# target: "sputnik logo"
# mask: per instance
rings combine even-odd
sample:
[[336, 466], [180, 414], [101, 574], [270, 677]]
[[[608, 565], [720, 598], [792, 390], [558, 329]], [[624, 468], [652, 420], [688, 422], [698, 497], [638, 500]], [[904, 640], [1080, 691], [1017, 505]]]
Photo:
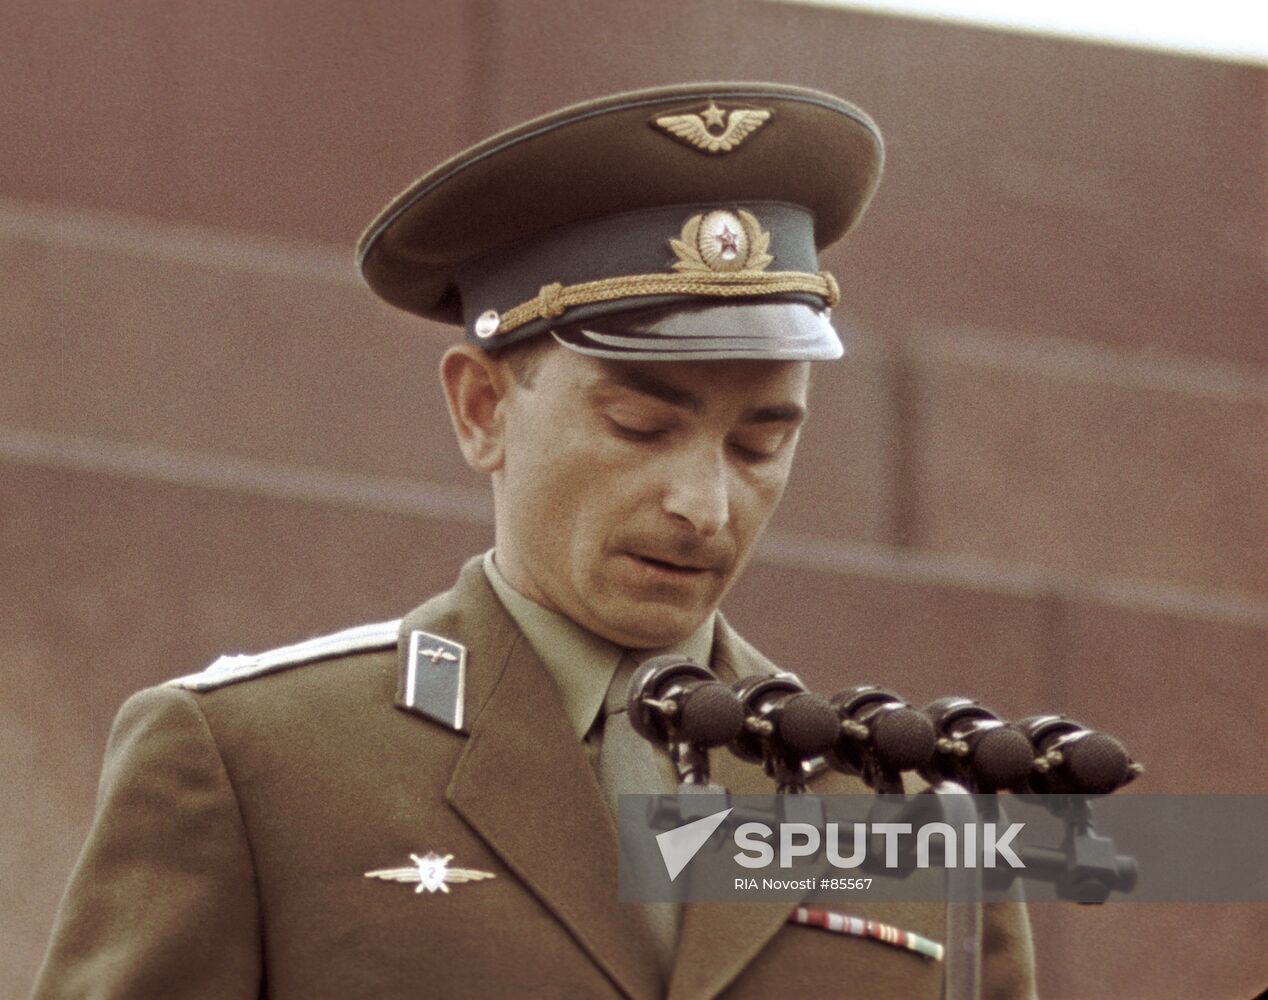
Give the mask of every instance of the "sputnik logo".
[[675, 880], [686, 866], [700, 850], [733, 809], [729, 808], [656, 835], [656, 840], [671, 882]]

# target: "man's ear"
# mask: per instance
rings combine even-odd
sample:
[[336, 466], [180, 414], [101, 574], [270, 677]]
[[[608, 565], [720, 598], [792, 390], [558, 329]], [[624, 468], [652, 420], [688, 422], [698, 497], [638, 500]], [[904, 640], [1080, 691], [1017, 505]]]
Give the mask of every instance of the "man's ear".
[[450, 348], [443, 356], [440, 365], [440, 375], [459, 446], [468, 465], [476, 471], [490, 474], [502, 468], [504, 453], [502, 404], [511, 381], [503, 365], [493, 356], [473, 345], [461, 344]]

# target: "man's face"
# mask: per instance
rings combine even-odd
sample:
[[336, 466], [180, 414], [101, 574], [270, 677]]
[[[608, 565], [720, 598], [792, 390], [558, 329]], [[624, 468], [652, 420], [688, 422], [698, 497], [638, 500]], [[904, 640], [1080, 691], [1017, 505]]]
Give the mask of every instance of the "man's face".
[[519, 592], [615, 643], [633, 648], [655, 648], [685, 639], [705, 620], [737, 577], [784, 490], [805, 411], [810, 367], [802, 362], [730, 361], [692, 362], [618, 362], [594, 359], [557, 346], [546, 349], [530, 387], [511, 382], [502, 402], [504, 461], [494, 474], [497, 562]]

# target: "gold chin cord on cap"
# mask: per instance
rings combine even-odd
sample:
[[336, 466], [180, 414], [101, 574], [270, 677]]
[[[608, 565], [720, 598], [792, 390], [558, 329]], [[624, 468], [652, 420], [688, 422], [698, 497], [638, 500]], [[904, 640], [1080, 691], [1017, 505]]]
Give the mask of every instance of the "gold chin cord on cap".
[[530, 322], [557, 318], [570, 308], [581, 305], [645, 296], [678, 295], [731, 298], [797, 293], [808, 293], [822, 298], [830, 309], [839, 303], [839, 287], [834, 277], [825, 271], [815, 274], [800, 272], [750, 272], [738, 271], [706, 274], [650, 274], [608, 278], [567, 286], [555, 283], [543, 286], [537, 296], [501, 314], [495, 333], [506, 334]]

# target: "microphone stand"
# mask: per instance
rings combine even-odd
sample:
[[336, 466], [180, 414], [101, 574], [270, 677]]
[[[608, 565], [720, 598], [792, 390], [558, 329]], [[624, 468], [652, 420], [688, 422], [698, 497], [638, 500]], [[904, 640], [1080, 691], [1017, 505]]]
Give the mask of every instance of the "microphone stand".
[[671, 740], [666, 747], [673, 766], [679, 793], [708, 791], [721, 792], [726, 791], [711, 783], [710, 767], [707, 748], [681, 740]]
[[[1104, 902], [1112, 890], [1130, 892], [1136, 881], [1135, 859], [1117, 854], [1113, 841], [1094, 832], [1086, 796], [1060, 795], [1045, 803], [1050, 812], [1064, 820], [1065, 836], [1059, 848], [1034, 845], [1018, 845], [1027, 876], [1055, 883], [1059, 897], [1084, 902]], [[946, 926], [944, 1000], [980, 1000], [983, 927], [981, 845], [977, 844], [978, 859], [972, 864], [945, 866]], [[711, 783], [707, 749], [681, 740], [670, 740], [667, 747], [678, 779], [678, 792], [692, 794], [672, 808], [658, 801], [649, 817], [654, 826], [677, 825], [689, 819], [703, 818], [706, 802], [690, 799], [705, 792], [731, 799], [726, 789]], [[796, 766], [763, 739], [762, 763], [767, 774], [775, 780], [781, 803], [776, 820], [823, 821], [823, 805], [806, 796], [806, 776], [798, 761]], [[943, 821], [956, 830], [977, 826], [983, 817], [969, 788], [943, 777], [929, 789]], [[868, 774], [878, 792], [902, 792], [901, 776], [869, 767]], [[766, 736], [773, 728], [768, 720], [751, 720], [746, 728]], [[999, 875], [1010, 883], [1017, 873], [992, 871], [992, 884], [998, 888]], [[723, 825], [730, 828], [750, 817], [732, 814]], [[988, 806], [986, 819], [998, 818], [995, 810]], [[908, 803], [907, 809], [920, 809], [915, 803]]]
[[[708, 752], [708, 748], [683, 741], [673, 741], [668, 744], [669, 755], [675, 771], [677, 782], [676, 794], [680, 796], [721, 796], [726, 805], [730, 806], [730, 794], [726, 787], [712, 783]], [[688, 807], [679, 809], [675, 825], [707, 815], [706, 808], [717, 804], [704, 799], [693, 802], [688, 798]]]
[[[947, 867], [945, 871], [947, 896], [944, 1000], [980, 1000], [981, 952], [983, 936], [983, 914], [981, 896], [982, 869], [976, 864], [971, 866]], [[979, 814], [973, 797], [964, 786], [948, 780], [943, 780], [934, 785], [932, 789], [945, 821], [956, 828], [964, 829], [966, 824], [977, 824]]]
[[1088, 795], [1044, 795], [1043, 800], [1046, 809], [1065, 823], [1062, 844], [1056, 848], [1037, 845], [1022, 845], [1018, 853], [1026, 867], [1027, 877], [1048, 881], [1054, 885], [1058, 898], [1089, 904], [1104, 903], [1114, 891], [1129, 893], [1135, 888], [1138, 873], [1135, 858], [1118, 854], [1113, 840], [1097, 833], [1093, 828]]

